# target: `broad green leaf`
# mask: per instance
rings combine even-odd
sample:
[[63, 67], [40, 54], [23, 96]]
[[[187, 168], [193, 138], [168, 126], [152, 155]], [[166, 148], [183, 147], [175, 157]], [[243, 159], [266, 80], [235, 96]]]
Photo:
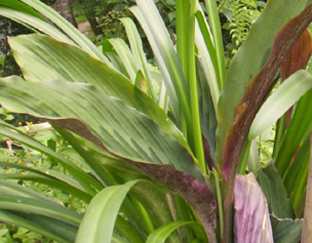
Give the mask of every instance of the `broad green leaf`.
[[267, 199], [271, 214], [279, 218], [291, 218], [293, 215], [290, 200], [289, 198], [281, 177], [276, 169], [272, 164], [263, 169], [258, 172], [257, 179]]
[[57, 241], [61, 243], [70, 243], [74, 242], [75, 236], [77, 231], [77, 227], [65, 223], [57, 220], [42, 216], [35, 215], [26, 213], [18, 213], [6, 210], [0, 210], [0, 220], [4, 222], [14, 224], [26, 228], [43, 235], [49, 238]]
[[265, 102], [260, 109], [257, 114], [250, 129], [249, 138], [252, 139], [259, 136], [269, 128], [273, 126], [276, 121], [288, 110], [307, 92], [312, 88], [312, 77], [310, 73], [302, 70], [297, 72], [291, 76], [281, 84]]
[[220, 156], [221, 150], [226, 136], [229, 129], [232, 124], [234, 117], [235, 108], [239, 103], [244, 93], [246, 88], [254, 76], [260, 71], [268, 56], [277, 32], [293, 17], [299, 14], [304, 8], [306, 6], [307, 0], [299, 0], [294, 2], [293, 0], [275, 0], [269, 2], [261, 15], [253, 25], [251, 29], [247, 40], [242, 45], [231, 62], [227, 75], [227, 79], [224, 85], [224, 90], [220, 100], [219, 107], [220, 112], [218, 119], [219, 123], [218, 140], [218, 156]]
[[94, 243], [111, 243], [113, 233], [116, 219], [121, 206], [126, 196], [129, 191], [138, 181], [131, 181], [125, 184], [113, 186], [105, 188], [99, 193], [95, 197], [91, 202], [83, 219], [79, 228], [76, 240], [76, 243], [83, 243], [87, 242]]
[[[105, 186], [109, 186], [126, 182], [127, 181], [142, 178], [142, 175], [137, 172], [124, 161], [120, 161], [105, 154], [94, 146], [85, 140], [66, 131], [58, 129], [60, 133], [70, 144], [84, 159], [90, 167], [99, 181], [101, 181]], [[126, 215], [131, 222], [126, 222], [116, 226], [119, 231], [129, 231], [128, 226], [129, 223], [134, 227], [139, 229], [143, 232], [148, 232], [145, 220], [145, 218], [150, 218], [156, 226], [159, 224], [159, 218], [164, 218], [167, 220], [168, 214], [169, 216], [168, 222], [171, 220], [171, 215], [164, 210], [162, 205], [161, 196], [153, 186], [153, 191], [150, 191], [152, 184], [149, 182], [149, 188], [145, 192], [144, 190], [137, 194], [130, 200], [126, 199], [123, 205], [122, 213]], [[144, 202], [143, 206], [148, 206], [149, 210], [153, 216], [152, 218], [147, 215], [142, 215], [140, 212], [142, 207], [141, 205], [139, 210], [135, 201], [139, 200]], [[157, 202], [155, 205], [149, 206], [148, 201]], [[141, 189], [142, 185], [136, 187]], [[129, 232], [133, 235], [134, 233]]]
[[[110, 153], [136, 161], [149, 162], [161, 164], [170, 164], [175, 166], [179, 170], [191, 173], [195, 172], [195, 166], [191, 160], [186, 150], [172, 137], [162, 131], [159, 126], [146, 116], [116, 98], [107, 96], [101, 92], [94, 86], [81, 83], [76, 83], [56, 81], [41, 83], [26, 82], [18, 78], [11, 79], [1, 82], [0, 98], [1, 104], [9, 110], [21, 113], [27, 113], [56, 120], [63, 118], [72, 118], [87, 125], [79, 125], [69, 120], [58, 120], [59, 124], [66, 126], [72, 126], [72, 129], [76, 128], [75, 132], [79, 134], [86, 134], [92, 135], [96, 144], [105, 147]], [[91, 130], [91, 134], [89, 134], [88, 128]], [[21, 102], [19, 97], [23, 97]]]
[[10, 38], [9, 42], [14, 54], [15, 59], [21, 68], [24, 78], [31, 81], [40, 82], [55, 80], [63, 80], [75, 82], [83, 82], [92, 84], [100, 89], [107, 95], [117, 97], [123, 100], [128, 104], [151, 117], [158, 125], [162, 127], [165, 132], [177, 138], [183, 146], [188, 147], [185, 139], [182, 134], [168, 118], [155, 102], [148, 97], [139, 90], [125, 77], [117, 73], [106, 65], [91, 57], [77, 48], [72, 46], [61, 43], [42, 35], [27, 35]]
[[[144, 232], [149, 233], [153, 230], [154, 226], [157, 227], [168, 223], [172, 221], [172, 216], [167, 204], [166, 195], [166, 191], [153, 183], [140, 183], [130, 192], [131, 200], [126, 199], [123, 204], [122, 213], [126, 214], [131, 223]], [[141, 178], [145, 178], [124, 161], [113, 158], [99, 151], [89, 143], [84, 141], [83, 139], [72, 135], [62, 130], [61, 133], [64, 137], [73, 147], [88, 163], [95, 173], [96, 177], [105, 182], [107, 186], [123, 183], [127, 181]], [[185, 218], [181, 218], [181, 220], [186, 220]]]
[[281, 219], [273, 217], [271, 217], [273, 232], [274, 238], [274, 242], [277, 243], [297, 243], [300, 241], [302, 224], [303, 220], [299, 219], [294, 219], [296, 220], [289, 218]]
[[190, 222], [184, 221], [186, 222], [181, 221], [177, 221], [166, 225], [164, 225], [153, 232], [148, 237], [146, 241], [146, 243], [165, 243], [167, 239], [173, 232], [181, 227], [191, 224], [195, 223], [193, 222], [188, 221]]

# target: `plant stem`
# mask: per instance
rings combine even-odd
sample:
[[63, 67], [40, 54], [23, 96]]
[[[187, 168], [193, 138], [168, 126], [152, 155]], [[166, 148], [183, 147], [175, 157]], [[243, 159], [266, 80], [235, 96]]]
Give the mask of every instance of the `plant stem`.
[[223, 206], [222, 195], [220, 183], [220, 179], [217, 171], [214, 168], [213, 173], [215, 185], [216, 194], [217, 198], [218, 215], [219, 225], [219, 233], [220, 239], [224, 234], [224, 221]]
[[224, 243], [230, 243], [232, 242], [233, 234], [233, 206], [234, 192], [233, 194], [235, 177], [231, 177], [228, 181], [225, 181], [223, 185], [225, 187], [223, 195], [224, 201], [223, 206], [224, 204], [224, 229], [224, 233], [221, 237], [221, 242]]
[[252, 141], [247, 141], [247, 142], [244, 147], [243, 150], [240, 163], [238, 167], [238, 170], [239, 174], [245, 174], [246, 170], [248, 166], [248, 162], [250, 155], [250, 150]]

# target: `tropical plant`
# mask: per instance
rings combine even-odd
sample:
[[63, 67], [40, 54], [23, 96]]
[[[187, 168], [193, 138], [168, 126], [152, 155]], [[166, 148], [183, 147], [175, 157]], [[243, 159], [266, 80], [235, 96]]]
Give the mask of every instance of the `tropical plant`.
[[[46, 146], [20, 129], [0, 121], [0, 135], [9, 138], [25, 147], [38, 151], [63, 166], [66, 173], [2, 162], [1, 167], [17, 169], [25, 173], [0, 175], [0, 220], [26, 227], [61, 242], [165, 242], [168, 237], [169, 242], [299, 242], [301, 229], [303, 224], [302, 243], [311, 242], [311, 232], [308, 226], [311, 201], [310, 189], [304, 204], [310, 154], [312, 75], [303, 69], [311, 55], [311, 40], [307, 28], [312, 18], [312, 1], [271, 0], [251, 29], [249, 36], [233, 58], [227, 70], [225, 66], [222, 36], [216, 1], [206, 1], [205, 7], [194, 0], [176, 2], [176, 44], [172, 41], [153, 0], [140, 0], [130, 9], [144, 30], [154, 54], [157, 67], [147, 61], [136, 26], [130, 18], [122, 19], [130, 45], [120, 39], [108, 40], [101, 49], [97, 47], [49, 7], [36, 0], [0, 0], [0, 14], [34, 29], [39, 33], [10, 38], [9, 43], [24, 78], [14, 76], [0, 79], [0, 102], [8, 111], [30, 114], [51, 125], [71, 146], [73, 153], [67, 156]], [[11, 180], [36, 181], [67, 192], [89, 205], [84, 215]], [[277, 129], [271, 163], [264, 166], [251, 156], [256, 138], [277, 123]], [[283, 80], [273, 91], [277, 82], [279, 69]], [[204, 13], [203, 8], [207, 8], [208, 20]], [[305, 221], [301, 220], [305, 206]]]

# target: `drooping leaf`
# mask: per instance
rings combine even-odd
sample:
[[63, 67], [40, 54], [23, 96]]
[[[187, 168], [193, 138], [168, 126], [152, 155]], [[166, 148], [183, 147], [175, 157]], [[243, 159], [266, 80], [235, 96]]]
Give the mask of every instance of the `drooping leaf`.
[[65, 158], [54, 151], [45, 146], [36, 140], [28, 136], [16, 128], [0, 120], [0, 134], [3, 136], [8, 137], [21, 143], [24, 145], [34, 149], [43, 153], [49, 156], [57, 161], [68, 170], [69, 174], [81, 185], [86, 193], [93, 195], [96, 191], [101, 189], [102, 185], [96, 180], [91, 176], [89, 175], [75, 164], [75, 162], [68, 158]]
[[14, 224], [19, 226], [24, 227], [38, 233], [57, 241], [66, 243], [70, 243], [74, 242], [76, 233], [77, 231], [77, 227], [67, 224], [63, 222], [43, 216], [34, 215], [26, 213], [18, 213], [6, 210], [0, 210], [0, 220], [4, 222]]
[[[27, 6], [27, 8], [34, 9], [38, 15], [44, 18], [48, 19], [61, 30], [71, 39], [79, 46], [85, 51], [91, 55], [99, 59], [108, 65], [111, 66], [110, 62], [84, 34], [83, 34], [70, 23], [63, 18], [60, 14], [50, 7], [42, 2], [37, 0], [19, 0], [19, 5]], [[0, 6], [11, 7], [14, 9], [15, 4], [15, 0], [10, 4], [5, 0], [0, 1]], [[37, 29], [38, 28], [37, 24], [33, 21], [33, 28]], [[28, 24], [32, 24], [29, 21]]]
[[[122, 213], [125, 213], [131, 222], [132, 225], [144, 232], [149, 233], [151, 228], [166, 224], [172, 221], [172, 216], [166, 202], [165, 192], [156, 185], [146, 182], [145, 184], [141, 183], [131, 190], [130, 197], [131, 195], [131, 200], [125, 200], [123, 204]], [[75, 136], [64, 130], [58, 130], [61, 134], [86, 161], [93, 170], [97, 178], [108, 186], [116, 184], [125, 183], [126, 181], [145, 178], [141, 173], [139, 173], [135, 167], [130, 165], [125, 161], [114, 158], [100, 151], [93, 146], [77, 136]], [[145, 208], [149, 210], [145, 213], [140, 209]], [[140, 204], [133, 203], [135, 200], [139, 200]], [[136, 210], [139, 206], [140, 210]]]
[[265, 196], [261, 190], [254, 175], [250, 174], [245, 176], [236, 176], [234, 192], [234, 222], [235, 242], [240, 243], [273, 243], [273, 237], [268, 206]]
[[59, 41], [67, 43], [72, 45], [76, 44], [68, 37], [62, 32], [56, 28], [51, 24], [39, 18], [29, 14], [24, 13], [20, 11], [16, 11], [9, 8], [6, 8], [0, 7], [0, 16], [1, 16], [12, 19], [14, 21], [26, 26], [26, 27], [34, 29], [46, 34], [50, 36]]
[[92, 195], [88, 194], [89, 193], [84, 192], [83, 188], [74, 180], [68, 176], [58, 172], [50, 170], [44, 169], [46, 170], [19, 165], [15, 163], [10, 163], [0, 162], [0, 167], [6, 168], [13, 168], [28, 172], [27, 174], [12, 174], [10, 173], [0, 174], [0, 179], [5, 179], [28, 180], [48, 185], [48, 186], [62, 190], [68, 192], [77, 197], [87, 202], [91, 199]]
[[[87, 134], [95, 144], [101, 147], [103, 146], [112, 154], [137, 161], [162, 164], [171, 164], [180, 170], [196, 174], [196, 168], [187, 152], [174, 138], [169, 136], [159, 128], [159, 126], [146, 116], [119, 100], [115, 98], [107, 96], [93, 86], [84, 84], [57, 81], [41, 83], [26, 82], [18, 78], [11, 79], [1, 82], [2, 88], [0, 92], [0, 100], [2, 105], [12, 111], [23, 113], [29, 113], [41, 117], [45, 117], [59, 126], [67, 128], [83, 136]], [[23, 97], [23, 102], [17, 97]], [[71, 119], [60, 119], [62, 118], [73, 118]]]
[[0, 179], [0, 190], [1, 194], [0, 211], [0, 220], [9, 223], [15, 224], [19, 226], [25, 227], [53, 239], [63, 242], [73, 242], [80, 220], [80, 216], [75, 211], [63, 207], [54, 200], [23, 186], [14, 183], [10, 183]]
[[183, 146], [187, 147], [185, 139], [182, 134], [168, 118], [164, 112], [154, 101], [149, 98], [138, 89], [125, 77], [117, 73], [109, 67], [86, 54], [79, 49], [56, 41], [41, 35], [27, 35], [11, 38], [9, 41], [14, 54], [15, 59], [21, 68], [24, 78], [31, 81], [42, 82], [54, 80], [64, 80], [74, 82], [83, 82], [92, 84], [109, 96], [117, 97], [149, 116], [168, 133], [176, 137]]
[[0, 0], [0, 5], [6, 7], [11, 8], [11, 9], [26, 13], [34, 16], [39, 17], [39, 15], [36, 11], [26, 4], [24, 3], [19, 0], [9, 0], [11, 1], [4, 0]]
[[51, 218], [56, 219], [75, 226], [79, 225], [81, 218], [75, 211], [68, 209], [50, 201], [37, 198], [21, 197], [22, 196], [10, 195], [2, 192], [0, 200], [0, 209], [33, 214], [44, 216]]

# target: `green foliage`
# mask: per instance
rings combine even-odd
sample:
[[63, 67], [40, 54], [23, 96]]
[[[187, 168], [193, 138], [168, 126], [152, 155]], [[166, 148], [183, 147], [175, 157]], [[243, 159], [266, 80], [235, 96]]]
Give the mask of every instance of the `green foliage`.
[[[246, 11], [259, 11], [256, 2], [236, 1], [230, 28], [236, 48], [243, 42], [227, 68], [226, 64], [217, 1], [205, 1], [206, 6], [194, 0], [189, 2], [179, 0], [176, 4], [174, 28], [169, 28], [153, 0], [137, 0], [130, 10], [146, 36], [152, 53], [146, 55], [136, 22], [127, 17], [119, 21], [128, 40], [109, 38], [99, 48], [51, 9], [37, 0], [0, 0], [0, 13], [33, 29], [37, 33], [10, 38], [9, 42], [23, 75], [0, 79], [0, 102], [9, 112], [26, 113], [39, 119], [34, 135], [28, 127], [16, 127], [0, 120], [0, 134], [5, 141], [0, 169], [0, 220], [32, 230], [60, 242], [109, 242], [209, 242], [233, 242], [232, 232], [235, 227], [235, 241], [242, 242], [246, 237], [257, 238], [263, 233], [269, 242], [291, 238], [295, 243], [299, 236], [302, 214], [310, 144], [306, 141], [311, 131], [310, 102], [312, 75], [303, 70], [294, 74], [273, 90], [281, 60], [307, 25], [306, 20], [298, 21], [299, 28], [285, 28], [275, 40], [276, 34], [291, 18], [300, 14], [308, 2], [273, 0], [251, 27], [250, 36], [246, 35], [257, 14], [244, 16]], [[271, 138], [275, 151], [259, 158], [250, 156], [253, 150], [263, 151], [259, 136], [263, 138], [264, 131], [272, 128], [291, 106], [293, 114], [289, 127], [285, 128], [281, 141]], [[174, 11], [173, 2], [159, 1], [167, 11]], [[246, 175], [251, 171], [258, 176], [259, 185], [253, 174]], [[311, 19], [312, 5], [307, 5]], [[273, 51], [264, 66], [274, 42]], [[268, 160], [273, 160], [272, 168], [268, 166]], [[105, 2], [116, 7], [117, 2]], [[290, 184], [295, 180], [299, 188]], [[233, 222], [232, 209], [236, 212]], [[236, 177], [238, 170], [242, 175]]]

